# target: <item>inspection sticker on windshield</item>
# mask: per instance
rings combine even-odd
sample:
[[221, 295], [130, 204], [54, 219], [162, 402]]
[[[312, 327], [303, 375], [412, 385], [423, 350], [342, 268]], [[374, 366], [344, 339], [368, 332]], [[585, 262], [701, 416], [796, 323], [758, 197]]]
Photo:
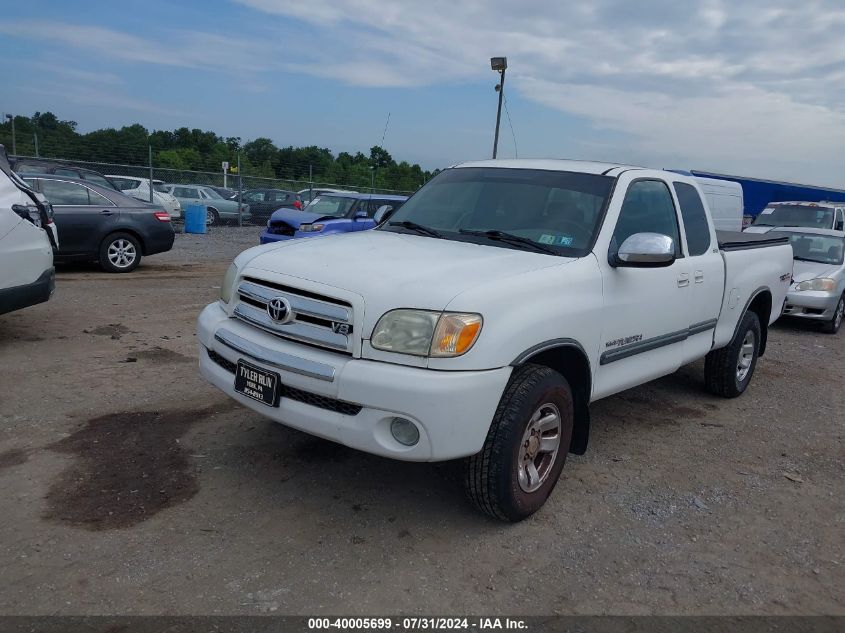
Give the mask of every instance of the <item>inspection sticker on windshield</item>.
[[555, 235], [543, 234], [539, 237], [538, 242], [544, 244], [567, 246], [571, 245], [573, 241], [573, 237], [566, 235]]

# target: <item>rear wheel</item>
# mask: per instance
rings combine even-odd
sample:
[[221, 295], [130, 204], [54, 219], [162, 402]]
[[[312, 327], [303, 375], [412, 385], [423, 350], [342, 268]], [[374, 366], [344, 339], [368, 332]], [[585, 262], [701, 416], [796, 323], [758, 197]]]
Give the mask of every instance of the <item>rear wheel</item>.
[[501, 399], [482, 449], [478, 454], [467, 458], [465, 466], [465, 487], [470, 500], [482, 511], [501, 520], [515, 522], [526, 518], [542, 507], [560, 477], [570, 445], [573, 427], [573, 401], [570, 386], [563, 376], [548, 367], [536, 365], [526, 365], [516, 369]]
[[759, 319], [755, 313], [750, 311], [745, 313], [735, 336], [728, 346], [708, 353], [705, 359], [705, 386], [712, 393], [728, 398], [737, 397], [744, 392], [751, 381], [759, 354], [761, 339], [761, 327]]
[[124, 273], [133, 271], [139, 265], [141, 258], [141, 249], [138, 240], [133, 236], [127, 233], [118, 232], [108, 235], [101, 244], [99, 252], [99, 264], [105, 271], [115, 273]]
[[214, 208], [208, 207], [206, 213], [206, 226], [216, 226], [220, 224], [220, 219], [218, 211]]

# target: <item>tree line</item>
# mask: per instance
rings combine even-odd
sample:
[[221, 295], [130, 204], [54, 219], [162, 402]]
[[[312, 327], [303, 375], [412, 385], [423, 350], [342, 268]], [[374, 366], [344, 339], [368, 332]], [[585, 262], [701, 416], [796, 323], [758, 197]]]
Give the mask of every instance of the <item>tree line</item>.
[[[279, 147], [269, 138], [261, 137], [245, 142], [239, 137], [222, 137], [213, 132], [183, 127], [172, 131], [162, 130], [151, 131], [137, 123], [119, 128], [105, 128], [86, 133], [78, 133], [76, 121], [62, 120], [51, 112], [35, 112], [32, 117], [18, 116], [14, 118], [17, 153], [23, 156], [130, 165], [148, 165], [150, 149], [154, 167], [220, 173], [222, 162], [228, 161], [233, 171], [240, 155], [241, 175], [289, 180], [331, 183], [362, 189], [370, 188], [414, 191], [440, 170], [428, 171], [405, 161], [397, 162], [383, 147], [373, 146], [368, 154], [341, 152], [336, 155], [329, 149], [315, 146], [301, 147]], [[5, 118], [0, 126], [0, 142], [12, 153], [12, 124]]]

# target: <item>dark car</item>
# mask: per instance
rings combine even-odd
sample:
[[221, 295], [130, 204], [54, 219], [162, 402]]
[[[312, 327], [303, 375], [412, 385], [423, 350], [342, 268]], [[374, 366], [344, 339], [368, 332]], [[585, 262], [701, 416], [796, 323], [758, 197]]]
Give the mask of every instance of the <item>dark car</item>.
[[52, 205], [54, 222], [59, 234], [59, 249], [55, 257], [55, 262], [82, 261], [97, 261], [105, 271], [119, 273], [130, 272], [138, 266], [143, 256], [164, 252], [172, 248], [175, 235], [169, 214], [159, 206], [143, 202], [112, 189], [96, 185], [90, 181], [49, 174], [20, 174], [35, 191], [42, 193]]
[[296, 192], [276, 189], [251, 189], [242, 193], [243, 202], [249, 204], [252, 222], [258, 224], [266, 224], [276, 209], [287, 208], [301, 210], [303, 206], [301, 198]]
[[208, 187], [216, 192], [225, 199], [234, 200], [237, 198], [237, 191], [224, 187], [210, 186]]
[[93, 170], [62, 164], [32, 159], [18, 159], [13, 166], [13, 170], [23, 177], [27, 174], [48, 174], [76, 179], [85, 180], [96, 185], [117, 191], [119, 191], [118, 187], [106, 177], [102, 174]]

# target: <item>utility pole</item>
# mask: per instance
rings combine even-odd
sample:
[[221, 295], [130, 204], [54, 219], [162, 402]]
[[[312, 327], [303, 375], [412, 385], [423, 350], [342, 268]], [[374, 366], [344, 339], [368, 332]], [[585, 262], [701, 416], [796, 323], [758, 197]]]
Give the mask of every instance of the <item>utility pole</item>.
[[313, 198], [313, 165], [309, 163], [309, 202], [314, 199]]
[[16, 156], [17, 155], [16, 146], [15, 119], [14, 121], [15, 117], [13, 114], [5, 114], [5, 118], [11, 122], [12, 142], [12, 154]]
[[149, 176], [149, 199], [150, 203], [154, 203], [153, 182], [153, 169], [152, 150], [151, 143], [148, 147]]
[[227, 188], [227, 173], [229, 168], [229, 164], [227, 160], [222, 162], [223, 178], [223, 188]]
[[240, 152], [238, 152], [237, 159], [238, 185], [238, 226], [242, 228], [242, 178], [240, 162]]
[[500, 81], [495, 88], [498, 93], [498, 103], [492, 159], [496, 159], [501, 115], [504, 91], [505, 73], [507, 66], [507, 57], [493, 57], [491, 60], [491, 69], [500, 73]]
[[37, 132], [33, 134], [34, 139], [34, 143], [35, 153], [36, 158], [40, 157], [39, 153], [38, 138]]

